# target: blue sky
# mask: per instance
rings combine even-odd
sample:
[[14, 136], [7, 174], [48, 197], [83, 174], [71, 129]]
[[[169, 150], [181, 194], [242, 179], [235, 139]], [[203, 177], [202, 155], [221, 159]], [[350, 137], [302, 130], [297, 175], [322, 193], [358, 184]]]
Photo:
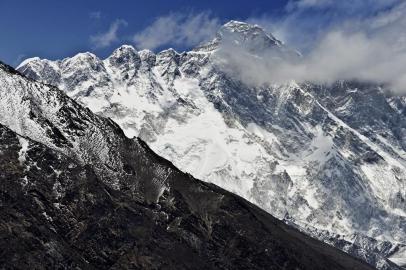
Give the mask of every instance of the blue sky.
[[[291, 47], [300, 51], [303, 57], [300, 63], [285, 63], [274, 70], [275, 65], [265, 66], [257, 71], [255, 66], [244, 69], [255, 71], [254, 75], [265, 74], [265, 78], [256, 78], [260, 80], [268, 80], [270, 72], [278, 77], [273, 80], [287, 79], [321, 81], [330, 81], [340, 79], [355, 79], [372, 80], [388, 84], [399, 92], [406, 93], [406, 18], [406, 1], [402, 0], [231, 0], [207, 0], [203, 1], [181, 0], [120, 0], [113, 1], [99, 0], [22, 0], [14, 1], [0, 0], [0, 60], [15, 66], [25, 59], [36, 56], [53, 60], [72, 56], [79, 52], [90, 51], [102, 58], [106, 57], [116, 48], [122, 44], [132, 44], [138, 49], [150, 49], [156, 51], [171, 47], [179, 51], [187, 50], [212, 37], [221, 25], [230, 20], [240, 20], [258, 24]], [[243, 59], [240, 65], [248, 64]]]
[[[10, 64], [15, 65], [22, 59], [33, 56], [39, 56], [44, 58], [55, 59], [66, 57], [81, 51], [92, 51], [101, 56], [105, 56], [121, 43], [131, 43], [133, 35], [141, 31], [158, 18], [172, 13], [181, 14], [190, 14], [209, 13], [211, 18], [217, 18], [221, 23], [231, 19], [244, 19], [265, 14], [278, 14], [282, 12], [287, 1], [278, 0], [224, 1], [204, 0], [206, 1], [166, 0], [132, 1], [128, 0], [113, 1], [101, 0], [71, 0], [67, 1], [55, 0], [26, 0], [12, 1], [0, 0], [0, 34], [2, 41], [0, 45], [0, 60]], [[122, 21], [117, 32], [120, 37], [108, 46], [98, 47], [91, 42], [91, 36], [107, 32], [112, 23], [118, 20]]]

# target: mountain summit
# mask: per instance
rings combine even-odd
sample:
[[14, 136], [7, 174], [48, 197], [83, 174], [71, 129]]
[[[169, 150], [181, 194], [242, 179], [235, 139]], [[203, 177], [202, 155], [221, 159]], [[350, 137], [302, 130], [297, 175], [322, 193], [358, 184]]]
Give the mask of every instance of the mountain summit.
[[268, 48], [274, 46], [281, 46], [282, 42], [278, 40], [272, 35], [270, 33], [266, 33], [264, 29], [257, 25], [252, 25], [247, 23], [236, 21], [230, 21], [222, 26], [218, 32], [218, 36], [222, 39], [233, 39], [237, 42], [250, 43], [251, 48], [256, 50], [260, 50], [264, 48]]
[[198, 51], [211, 51], [217, 49], [222, 46], [228, 46], [232, 45], [236, 46], [240, 46], [253, 52], [258, 52], [276, 47], [281, 47], [283, 46], [282, 42], [278, 40], [272, 35], [259, 26], [237, 21], [230, 21], [223, 25], [218, 31], [215, 38], [209, 42], [197, 47], [195, 50]]

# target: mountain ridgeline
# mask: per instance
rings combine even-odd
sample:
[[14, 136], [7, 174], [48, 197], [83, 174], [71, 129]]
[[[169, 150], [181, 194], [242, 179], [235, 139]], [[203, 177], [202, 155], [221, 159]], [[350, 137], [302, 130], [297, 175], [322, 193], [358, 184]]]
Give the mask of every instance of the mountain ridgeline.
[[[379, 269], [398, 269], [394, 262], [401, 265], [406, 259], [406, 98], [388, 95], [389, 90], [375, 84], [352, 81], [341, 81], [328, 85], [295, 82], [254, 84], [246, 75], [241, 60], [277, 63], [286, 58], [293, 59], [301, 57], [299, 53], [288, 47], [258, 26], [235, 21], [231, 21], [222, 26], [212, 40], [188, 52], [179, 53], [172, 49], [156, 53], [146, 50], [138, 51], [130, 45], [122, 45], [104, 60], [90, 53], [81, 53], [69, 58], [54, 61], [32, 57], [19, 65], [17, 70], [32, 79], [60, 88], [68, 96], [53, 88], [33, 81], [28, 85], [38, 85], [38, 90], [16, 103], [12, 100], [5, 101], [5, 109], [0, 108], [2, 123], [18, 134], [32, 139], [85, 164], [92, 164], [92, 170], [101, 182], [142, 202], [156, 203], [168, 199], [169, 194], [179, 195], [171, 185], [181, 173], [173, 168], [156, 163], [144, 158], [151, 152], [139, 138], [146, 142], [151, 149], [194, 177], [219, 186], [246, 199], [279, 219], [303, 232], [361, 259]], [[201, 222], [209, 232], [217, 225], [209, 209], [221, 209], [211, 204], [194, 206], [203, 211]], [[57, 106], [59, 97], [70, 106]], [[221, 202], [220, 197], [202, 200], [209, 202]], [[209, 190], [215, 186], [197, 182]], [[39, 90], [47, 99], [36, 97]], [[55, 103], [51, 107], [44, 100]], [[25, 117], [28, 121], [15, 121]]]
[[4, 269], [238, 269], [373, 269], [367, 265], [330, 246], [313, 239], [286, 225], [269, 214], [241, 198], [217, 187], [200, 181], [180, 171], [171, 163], [155, 154], [141, 139], [128, 139], [116, 123], [110, 120], [94, 114], [71, 99], [55, 87], [28, 79], [4, 64], [0, 64], [0, 246], [0, 267]]

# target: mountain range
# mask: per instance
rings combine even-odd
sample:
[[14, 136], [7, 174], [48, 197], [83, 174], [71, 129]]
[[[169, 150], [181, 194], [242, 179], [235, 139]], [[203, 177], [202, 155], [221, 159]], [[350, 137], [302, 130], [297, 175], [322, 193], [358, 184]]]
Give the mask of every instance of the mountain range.
[[[198, 178], [210, 184], [199, 182], [186, 189], [189, 194], [180, 196], [191, 212], [203, 210], [200, 221], [208, 231], [214, 223], [211, 211], [218, 211], [223, 194], [238, 198], [216, 188], [214, 184], [242, 197], [283, 221], [278, 226], [286, 224], [359, 258], [379, 269], [399, 269], [395, 264], [406, 265], [406, 97], [393, 95], [382, 85], [357, 81], [340, 81], [330, 84], [291, 81], [284, 83], [262, 83], [258, 85], [246, 80], [244, 66], [237, 60], [266, 61], [278, 64], [280, 60], [300, 58], [300, 53], [290, 48], [260, 27], [237, 21], [230, 21], [221, 27], [214, 39], [190, 51], [179, 53], [171, 48], [157, 53], [147, 50], [138, 51], [130, 45], [122, 45], [104, 60], [91, 53], [81, 53], [69, 58], [54, 61], [37, 58], [27, 59], [16, 68], [35, 83], [17, 75], [3, 76], [1, 88], [9, 95], [2, 98], [0, 123], [23, 138], [40, 143], [47, 149], [61, 153], [81, 164], [91, 164], [91, 171], [100, 182], [112, 190], [120, 190], [119, 194], [111, 199], [121, 205], [120, 200], [142, 195], [136, 200], [154, 203], [182, 194], [186, 179]], [[186, 176], [167, 162], [153, 154], [149, 148], [191, 176]], [[204, 199], [200, 200], [190, 195], [201, 189]], [[60, 189], [78, 188], [68, 181]], [[95, 185], [80, 173], [85, 185]], [[244, 201], [245, 209], [258, 209]], [[184, 239], [196, 239], [184, 233]], [[148, 209], [152, 213], [165, 211]], [[19, 86], [22, 94], [15, 92]], [[166, 183], [173, 183], [169, 189]]]
[[139, 138], [130, 139], [126, 137], [120, 127], [111, 120], [94, 114], [67, 96], [58, 88], [28, 79], [10, 67], [0, 63], [0, 200], [0, 255], [1, 269], [230, 269], [373, 269], [368, 265], [305, 235], [245, 200], [212, 184], [200, 181], [178, 170], [173, 164], [156, 154]]

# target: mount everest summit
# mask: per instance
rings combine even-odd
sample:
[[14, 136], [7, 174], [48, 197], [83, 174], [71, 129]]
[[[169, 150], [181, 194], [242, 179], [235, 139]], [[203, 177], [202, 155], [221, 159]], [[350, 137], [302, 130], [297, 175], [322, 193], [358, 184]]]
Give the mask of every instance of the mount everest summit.
[[[248, 200], [278, 218], [310, 235], [364, 260], [379, 269], [398, 269], [393, 263], [404, 265], [406, 258], [406, 97], [390, 96], [384, 86], [356, 81], [339, 81], [329, 85], [294, 82], [253, 84], [243, 76], [244, 72], [235, 57], [243, 53], [246, 58], [278, 64], [280, 60], [300, 58], [300, 53], [288, 47], [258, 26], [235, 21], [224, 24], [212, 40], [188, 52], [179, 53], [171, 49], [155, 53], [148, 50], [137, 51], [133, 46], [123, 45], [103, 60], [91, 53], [81, 53], [66, 59], [54, 61], [37, 58], [27, 59], [16, 69], [29, 78], [60, 88], [79, 105], [87, 107], [96, 115], [113, 119], [129, 138], [140, 137], [156, 153], [172, 162], [175, 166], [199, 179], [215, 184]], [[81, 160], [103, 165], [97, 169], [102, 179], [105, 174], [114, 179], [117, 172], [98, 159], [115, 159], [107, 145], [116, 143], [108, 133], [90, 133], [78, 140], [50, 142], [48, 137], [42, 133], [25, 134], [36, 128], [29, 123], [10, 123], [5, 116], [1, 122], [19, 134], [43, 143], [75, 149], [89, 149], [79, 154], [71, 150]], [[74, 111], [67, 110], [66, 116], [83, 121]], [[51, 105], [46, 114], [53, 119], [55, 114]], [[94, 139], [96, 143], [86, 147], [85, 141]], [[98, 121], [100, 127], [112, 125]], [[33, 103], [34, 111], [42, 106]], [[48, 123], [46, 119], [39, 118], [44, 123]], [[6, 107], [14, 106], [11, 101]]]

